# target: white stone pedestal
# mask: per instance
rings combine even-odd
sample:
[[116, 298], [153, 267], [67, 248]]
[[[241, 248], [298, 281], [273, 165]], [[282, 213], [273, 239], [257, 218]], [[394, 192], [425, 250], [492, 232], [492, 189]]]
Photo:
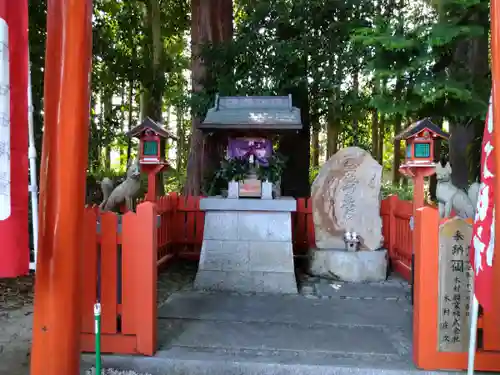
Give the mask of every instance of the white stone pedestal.
[[338, 277], [341, 281], [354, 282], [374, 282], [386, 280], [388, 263], [387, 254], [387, 250], [383, 249], [374, 251], [362, 251], [350, 252], [338, 249], [319, 249], [315, 248], [310, 250], [310, 271], [313, 275], [329, 277]]
[[206, 212], [205, 217], [204, 236], [198, 272], [195, 281], [195, 288], [199, 289], [243, 292], [264, 292], [290, 294], [298, 293], [293, 261], [292, 242], [291, 212], [296, 210], [296, 199], [286, 198], [269, 200], [255, 199], [227, 199], [215, 197], [200, 200], [200, 208]]

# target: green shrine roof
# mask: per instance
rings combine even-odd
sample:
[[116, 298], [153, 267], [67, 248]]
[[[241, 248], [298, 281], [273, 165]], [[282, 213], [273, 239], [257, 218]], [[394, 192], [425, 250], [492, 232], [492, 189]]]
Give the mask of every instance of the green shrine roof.
[[300, 109], [292, 106], [292, 96], [245, 96], [223, 97], [217, 95], [215, 101], [215, 106], [209, 109], [205, 119], [198, 127], [201, 129], [227, 129], [272, 130], [285, 130], [287, 129], [298, 130], [302, 129]]

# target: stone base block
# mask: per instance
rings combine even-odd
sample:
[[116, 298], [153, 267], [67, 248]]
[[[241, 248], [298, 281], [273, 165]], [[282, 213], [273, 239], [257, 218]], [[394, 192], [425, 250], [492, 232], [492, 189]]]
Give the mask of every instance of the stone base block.
[[387, 256], [387, 250], [348, 252], [344, 250], [334, 249], [319, 249], [315, 248], [310, 250], [310, 272], [314, 275], [328, 277], [338, 277], [341, 281], [354, 282], [371, 282], [382, 281], [386, 279], [388, 263]]
[[289, 294], [297, 294], [298, 290], [294, 272], [266, 272], [244, 271], [243, 272], [231, 271], [198, 270], [194, 284], [196, 289], [210, 290], [215, 291], [224, 291], [244, 293], [266, 293]]
[[[222, 206], [232, 204], [238, 210], [208, 210], [205, 215], [204, 235], [198, 271], [195, 282], [195, 288], [200, 289], [241, 292], [274, 293], [298, 293], [294, 269], [292, 238], [291, 211], [283, 210], [296, 205], [295, 200], [282, 200], [240, 199], [236, 200], [207, 198], [202, 201], [207, 205], [218, 203]], [[259, 201], [261, 208], [267, 207], [268, 211], [260, 211], [245, 210], [252, 205], [256, 205]]]

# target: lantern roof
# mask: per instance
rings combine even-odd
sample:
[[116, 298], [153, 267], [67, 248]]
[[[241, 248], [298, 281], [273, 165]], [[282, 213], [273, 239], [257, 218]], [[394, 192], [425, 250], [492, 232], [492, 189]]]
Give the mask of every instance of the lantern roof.
[[125, 134], [129, 137], [140, 137], [142, 133], [146, 130], [151, 130], [161, 137], [166, 139], [169, 138], [173, 139], [177, 139], [177, 137], [167, 130], [161, 125], [152, 120], [150, 117], [147, 117], [142, 123], [136, 126]]
[[411, 125], [395, 136], [394, 140], [405, 140], [416, 136], [424, 130], [428, 130], [432, 135], [436, 137], [440, 137], [447, 140], [449, 138], [449, 134], [441, 129], [438, 125], [434, 124], [429, 118], [424, 118]]
[[292, 106], [292, 96], [232, 96], [222, 97], [217, 94], [214, 107], [209, 109], [203, 122], [197, 126], [201, 129], [258, 130], [298, 130], [302, 129], [301, 114], [299, 108]]

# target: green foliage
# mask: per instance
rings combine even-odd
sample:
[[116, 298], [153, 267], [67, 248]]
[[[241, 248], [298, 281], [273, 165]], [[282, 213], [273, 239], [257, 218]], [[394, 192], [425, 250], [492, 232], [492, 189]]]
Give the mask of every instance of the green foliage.
[[411, 201], [413, 198], [413, 185], [410, 184], [401, 186], [394, 186], [391, 182], [385, 181], [381, 186], [381, 191], [382, 199], [384, 199], [391, 195], [395, 195], [399, 197], [399, 199], [403, 200], [407, 200]]
[[[179, 114], [188, 113], [188, 82], [184, 71], [189, 68], [189, 52], [187, 48], [188, 41], [186, 32], [189, 28], [189, 0], [122, 1], [93, 0], [93, 45], [91, 119], [89, 139], [89, 173], [102, 175], [104, 170], [114, 169], [117, 173], [124, 172], [130, 149], [134, 152], [135, 147], [125, 135], [127, 130], [139, 122], [142, 112], [149, 106], [140, 104], [140, 97], [144, 99], [142, 104], [148, 101], [145, 94], [152, 91], [163, 99], [158, 104], [163, 112], [174, 107]], [[36, 148], [40, 158], [43, 130], [43, 74], [45, 51], [47, 0], [33, 1], [29, 0], [29, 33]], [[159, 6], [160, 16], [160, 44], [163, 48], [160, 54], [160, 68], [153, 77], [152, 68], [152, 29], [148, 16], [154, 3]], [[179, 122], [181, 139], [179, 153], [187, 153], [191, 122], [182, 117]], [[119, 166], [111, 166], [111, 153], [119, 153]], [[187, 158], [181, 155], [178, 159], [182, 162]]]
[[[305, 97], [304, 117], [321, 136], [319, 148], [323, 160], [328, 148], [327, 129], [337, 148], [356, 145], [368, 150], [376, 150], [372, 136], [372, 113], [376, 110], [379, 119], [384, 119], [381, 159], [385, 170], [392, 170], [394, 158], [393, 138], [397, 125], [403, 127], [420, 118], [429, 116], [443, 119], [452, 124], [473, 124], [477, 138], [469, 147], [470, 175], [477, 176], [482, 132], [491, 82], [486, 52], [476, 47], [489, 38], [489, 0], [404, 1], [400, 0], [353, 0], [342, 2], [319, 0], [234, 0], [234, 36], [229, 43], [216, 45], [208, 44], [201, 48], [207, 74], [202, 92], [192, 93], [186, 72], [190, 67], [189, 32], [190, 2], [186, 0], [122, 1], [94, 0], [91, 130], [89, 140], [89, 172], [95, 179], [124, 173], [126, 161], [137, 147], [123, 134], [154, 107], [167, 127], [177, 133], [175, 167], [164, 177], [167, 190], [179, 191], [185, 180], [191, 132], [191, 112], [202, 117], [212, 104], [216, 92], [222, 95], [269, 95], [300, 94]], [[45, 54], [46, 0], [29, 1], [30, 49], [37, 151], [41, 152], [43, 121], [43, 71]], [[159, 6], [160, 54], [155, 62], [155, 41], [152, 25], [152, 5]], [[210, 185], [224, 186], [223, 175], [216, 173]], [[119, 153], [119, 165], [111, 165], [111, 153]], [[318, 173], [318, 166], [312, 166], [309, 174], [311, 182]]]
[[169, 168], [164, 174], [165, 191], [170, 192], [176, 192], [180, 194], [182, 193], [183, 186], [186, 178], [186, 169], [179, 169]]
[[247, 158], [229, 158], [231, 159], [221, 161], [221, 166], [217, 174], [218, 177], [228, 182], [233, 181], [239, 182], [244, 180], [248, 175], [250, 171], [250, 166], [249, 162]]
[[309, 178], [309, 182], [311, 186], [319, 173], [320, 169], [320, 167], [316, 167], [312, 166], [310, 169]]
[[232, 158], [227, 160], [222, 160], [220, 167], [214, 174], [210, 180], [208, 185], [209, 187], [205, 194], [209, 196], [217, 195], [223, 190], [227, 189], [228, 183], [231, 181], [235, 181], [239, 182], [245, 180], [252, 169], [247, 158]]
[[280, 181], [282, 174], [286, 164], [287, 158], [279, 153], [275, 152], [268, 160], [268, 166], [259, 165], [257, 168], [257, 176], [260, 181], [267, 181], [275, 184]]

